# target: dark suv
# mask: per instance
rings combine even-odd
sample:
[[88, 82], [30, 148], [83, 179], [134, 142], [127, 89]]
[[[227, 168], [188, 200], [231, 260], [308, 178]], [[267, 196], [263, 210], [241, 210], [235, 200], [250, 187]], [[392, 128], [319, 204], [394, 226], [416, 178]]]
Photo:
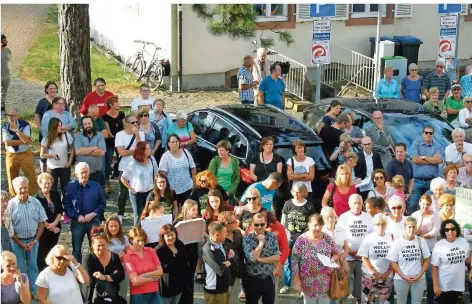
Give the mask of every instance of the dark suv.
[[[285, 112], [269, 105], [257, 106], [237, 104], [233, 105], [223, 105], [211, 108], [200, 109], [189, 114], [188, 119], [193, 125], [197, 138], [197, 143], [191, 146], [191, 151], [199, 170], [207, 169], [211, 160], [217, 153], [216, 143], [224, 139], [231, 141], [232, 147], [231, 154], [239, 159], [241, 167], [248, 167], [251, 160], [259, 151], [261, 139], [266, 136], [272, 136], [274, 140], [274, 151], [282, 157], [285, 163], [292, 155], [291, 144], [297, 139], [301, 139], [307, 146], [306, 155], [312, 157], [315, 162], [315, 179], [313, 183], [313, 196], [320, 199], [324, 192], [328, 176], [331, 171], [330, 165], [320, 137], [304, 123]], [[241, 182], [242, 190], [247, 186]]]

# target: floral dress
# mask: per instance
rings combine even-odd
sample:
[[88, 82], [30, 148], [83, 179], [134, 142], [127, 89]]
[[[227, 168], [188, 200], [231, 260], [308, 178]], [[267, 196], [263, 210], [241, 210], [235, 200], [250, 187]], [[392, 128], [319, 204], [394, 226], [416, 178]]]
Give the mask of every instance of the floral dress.
[[330, 236], [324, 233], [322, 235], [321, 241], [315, 244], [309, 239], [307, 234], [312, 232], [306, 232], [297, 239], [292, 250], [292, 273], [300, 278], [300, 283], [301, 289], [306, 296], [313, 297], [325, 296], [330, 286], [331, 269], [323, 265], [317, 256], [318, 253], [329, 257], [335, 254], [339, 254], [340, 252], [338, 247]]

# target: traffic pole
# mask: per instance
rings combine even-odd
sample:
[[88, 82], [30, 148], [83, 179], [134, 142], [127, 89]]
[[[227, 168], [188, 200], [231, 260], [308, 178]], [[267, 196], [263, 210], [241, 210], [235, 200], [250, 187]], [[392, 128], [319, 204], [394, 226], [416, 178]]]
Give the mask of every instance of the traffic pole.
[[455, 55], [455, 59], [459, 58], [458, 57], [458, 54], [459, 38], [460, 19], [460, 13], [457, 13], [456, 16], [457, 19], [456, 24], [456, 38]]
[[321, 64], [317, 64], [316, 73], [316, 89], [315, 102], [320, 102], [321, 96], [320, 92], [321, 84]]

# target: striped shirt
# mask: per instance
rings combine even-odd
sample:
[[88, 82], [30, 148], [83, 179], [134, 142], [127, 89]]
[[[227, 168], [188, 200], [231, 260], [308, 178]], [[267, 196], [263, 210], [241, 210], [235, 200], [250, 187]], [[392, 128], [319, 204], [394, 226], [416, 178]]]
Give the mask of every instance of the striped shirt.
[[239, 93], [240, 101], [254, 101], [254, 92], [252, 88], [246, 89], [247, 90], [242, 90], [239, 85], [244, 85], [251, 84], [253, 81], [252, 73], [250, 69], [248, 69], [243, 65], [238, 71], [237, 75], [238, 81]]
[[19, 198], [15, 197], [9, 201], [5, 218], [6, 222], [5, 226], [7, 227], [10, 236], [16, 235], [20, 239], [34, 238], [38, 229], [39, 223], [47, 221], [48, 218], [39, 200], [29, 195], [27, 202], [25, 203], [20, 202]]
[[427, 75], [424, 81], [424, 83], [423, 88], [429, 90], [430, 88], [437, 87], [439, 90], [439, 99], [443, 101], [445, 93], [451, 89], [451, 85], [449, 77], [445, 74], [439, 77], [436, 72], [435, 70]]

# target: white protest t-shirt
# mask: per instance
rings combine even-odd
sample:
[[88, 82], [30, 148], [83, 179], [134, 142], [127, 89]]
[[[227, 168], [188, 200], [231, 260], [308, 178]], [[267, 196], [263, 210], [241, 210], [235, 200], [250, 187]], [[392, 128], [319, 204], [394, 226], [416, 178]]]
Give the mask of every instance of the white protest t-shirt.
[[[122, 147], [126, 149], [131, 141], [133, 134], [130, 135], [126, 134], [124, 130], [119, 132], [118, 132], [115, 137], [115, 147], [124, 146]], [[120, 161], [118, 170], [121, 171], [125, 171], [128, 166], [128, 165], [133, 158], [133, 154], [128, 156], [122, 157]], [[134, 142], [128, 150], [134, 150], [138, 141], [137, 141], [136, 137], [134, 141]], [[140, 139], [144, 141], [145, 135], [143, 131], [139, 131]]]
[[[379, 236], [374, 232], [368, 235], [364, 238], [358, 251], [358, 255], [369, 259], [371, 263], [375, 270], [381, 274], [385, 273], [389, 267], [390, 261], [386, 258], [390, 248], [393, 244], [392, 235], [387, 233], [383, 236]], [[367, 275], [372, 276], [372, 274], [363, 262], [362, 267], [362, 272]]]
[[322, 231], [324, 233], [328, 235], [332, 238], [333, 238], [341, 253], [345, 252], [344, 251], [344, 243], [347, 239], [347, 234], [344, 228], [338, 225], [336, 225], [334, 233], [329, 230], [326, 226], [323, 226]]
[[150, 97], [146, 100], [142, 99], [142, 97], [140, 96], [134, 99], [131, 104], [131, 111], [137, 111], [139, 107], [139, 106], [146, 105], [150, 105], [151, 109], [152, 109], [154, 101], [154, 98]]
[[[293, 173], [296, 175], [304, 174], [308, 174], [310, 170], [310, 167], [314, 166], [315, 164], [314, 160], [310, 157], [306, 156], [304, 161], [302, 162], [297, 161], [295, 157], [292, 157], [288, 159], [286, 164], [292, 166]], [[312, 189], [311, 182], [307, 181], [293, 181], [293, 184], [300, 183], [304, 183], [307, 188], [308, 192], [312, 192]]]
[[[403, 237], [395, 240], [387, 256], [387, 259], [398, 264], [400, 268], [404, 275], [409, 276], [417, 276], [421, 272], [422, 266], [421, 258], [429, 258], [431, 254], [426, 242], [423, 238], [416, 236], [413, 240], [409, 241]], [[403, 280], [397, 273], [393, 279]], [[418, 239], [420, 239], [421, 244], [421, 248], [420, 250]]]
[[402, 218], [400, 222], [395, 222], [397, 221], [392, 220], [390, 216], [387, 216], [387, 221], [386, 234], [393, 234], [394, 238], [394, 240], [401, 238], [403, 238], [404, 232], [405, 231], [404, 224], [405, 216], [402, 216]]
[[[345, 229], [348, 239], [349, 248], [352, 250], [358, 250], [364, 237], [373, 231], [373, 224], [371, 216], [365, 212], [361, 212], [361, 214], [356, 216], [350, 211], [349, 211], [342, 214], [339, 218], [338, 225]], [[353, 256], [348, 255], [346, 260], [350, 261], [354, 260]]]
[[433, 250], [431, 262], [433, 266], [438, 266], [438, 275], [440, 288], [442, 292], [454, 291], [463, 292], [465, 289], [465, 274], [464, 270], [465, 266], [465, 260], [469, 255], [470, 250], [468, 242], [464, 238], [460, 237], [451, 243], [445, 239], [440, 240], [435, 246]]

